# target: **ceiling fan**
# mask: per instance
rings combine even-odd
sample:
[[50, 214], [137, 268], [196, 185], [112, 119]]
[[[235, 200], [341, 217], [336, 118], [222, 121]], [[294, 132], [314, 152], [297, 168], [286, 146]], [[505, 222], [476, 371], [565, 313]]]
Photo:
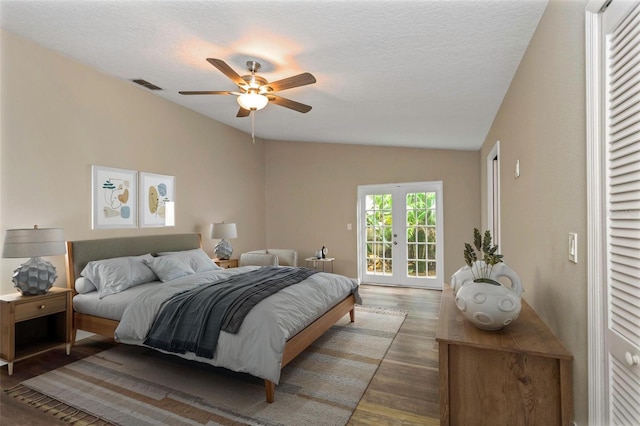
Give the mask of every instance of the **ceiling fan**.
[[183, 95], [235, 95], [240, 106], [237, 117], [248, 117], [251, 112], [264, 108], [269, 102], [303, 113], [310, 111], [313, 107], [275, 95], [274, 93], [301, 86], [312, 84], [317, 81], [311, 73], [304, 73], [269, 83], [266, 79], [256, 74], [262, 65], [255, 61], [247, 61], [247, 67], [251, 74], [240, 76], [232, 68], [221, 59], [207, 58], [206, 60], [228, 77], [239, 87], [240, 92], [228, 91], [179, 91]]

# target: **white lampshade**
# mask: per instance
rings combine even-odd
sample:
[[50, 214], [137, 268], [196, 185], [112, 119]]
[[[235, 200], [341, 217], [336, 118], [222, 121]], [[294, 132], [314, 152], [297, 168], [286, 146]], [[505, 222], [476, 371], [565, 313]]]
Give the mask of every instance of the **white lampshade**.
[[237, 229], [235, 223], [226, 223], [215, 223], [211, 225], [211, 230], [210, 239], [226, 239], [237, 238]]
[[245, 109], [252, 111], [259, 110], [265, 107], [268, 103], [268, 98], [265, 96], [255, 92], [256, 91], [250, 91], [237, 97], [237, 101], [240, 106]]
[[40, 229], [35, 227], [32, 229], [10, 229], [6, 231], [2, 257], [7, 258], [25, 258], [46, 256], [61, 255], [66, 253], [64, 233], [62, 228], [48, 228]]

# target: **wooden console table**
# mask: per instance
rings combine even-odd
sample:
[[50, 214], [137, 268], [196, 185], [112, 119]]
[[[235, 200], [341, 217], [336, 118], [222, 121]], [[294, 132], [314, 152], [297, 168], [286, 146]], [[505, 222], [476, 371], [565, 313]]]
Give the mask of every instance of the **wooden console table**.
[[521, 314], [513, 323], [499, 331], [480, 330], [464, 318], [455, 305], [453, 291], [446, 285], [442, 295], [436, 339], [439, 343], [439, 363], [440, 425], [571, 425], [573, 420], [572, 385], [572, 356], [523, 298]]

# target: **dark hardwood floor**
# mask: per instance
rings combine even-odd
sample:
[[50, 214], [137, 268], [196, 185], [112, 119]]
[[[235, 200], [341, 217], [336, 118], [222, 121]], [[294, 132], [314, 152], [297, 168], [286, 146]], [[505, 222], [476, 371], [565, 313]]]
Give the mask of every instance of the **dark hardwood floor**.
[[350, 425], [439, 425], [438, 362], [438, 348], [435, 337], [441, 292], [433, 290], [362, 285], [359, 290], [365, 306], [379, 306], [404, 310], [410, 312], [349, 422]]
[[[439, 425], [438, 386], [438, 349], [435, 340], [435, 332], [441, 292], [432, 290], [362, 285], [359, 290], [365, 306], [377, 306], [404, 310], [410, 312], [349, 422], [350, 425]], [[25, 380], [110, 348], [116, 344], [111, 340], [96, 335], [76, 342], [70, 356], [66, 355], [62, 347], [14, 364], [14, 375], [8, 376], [6, 365], [0, 368], [0, 387], [3, 391]], [[49, 415], [17, 401], [0, 392], [0, 424], [44, 426], [66, 424]]]

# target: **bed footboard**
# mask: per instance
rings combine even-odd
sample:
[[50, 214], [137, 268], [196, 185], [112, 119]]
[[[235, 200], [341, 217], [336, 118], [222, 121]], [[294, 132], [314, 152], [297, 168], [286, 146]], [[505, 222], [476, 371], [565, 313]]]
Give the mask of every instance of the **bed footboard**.
[[[355, 297], [350, 295], [297, 334], [288, 340], [285, 346], [282, 361], [282, 367], [284, 367], [322, 335], [347, 313], [349, 313], [351, 322], [355, 322]], [[269, 380], [265, 380], [265, 385], [266, 401], [271, 404], [275, 399], [275, 384]]]

